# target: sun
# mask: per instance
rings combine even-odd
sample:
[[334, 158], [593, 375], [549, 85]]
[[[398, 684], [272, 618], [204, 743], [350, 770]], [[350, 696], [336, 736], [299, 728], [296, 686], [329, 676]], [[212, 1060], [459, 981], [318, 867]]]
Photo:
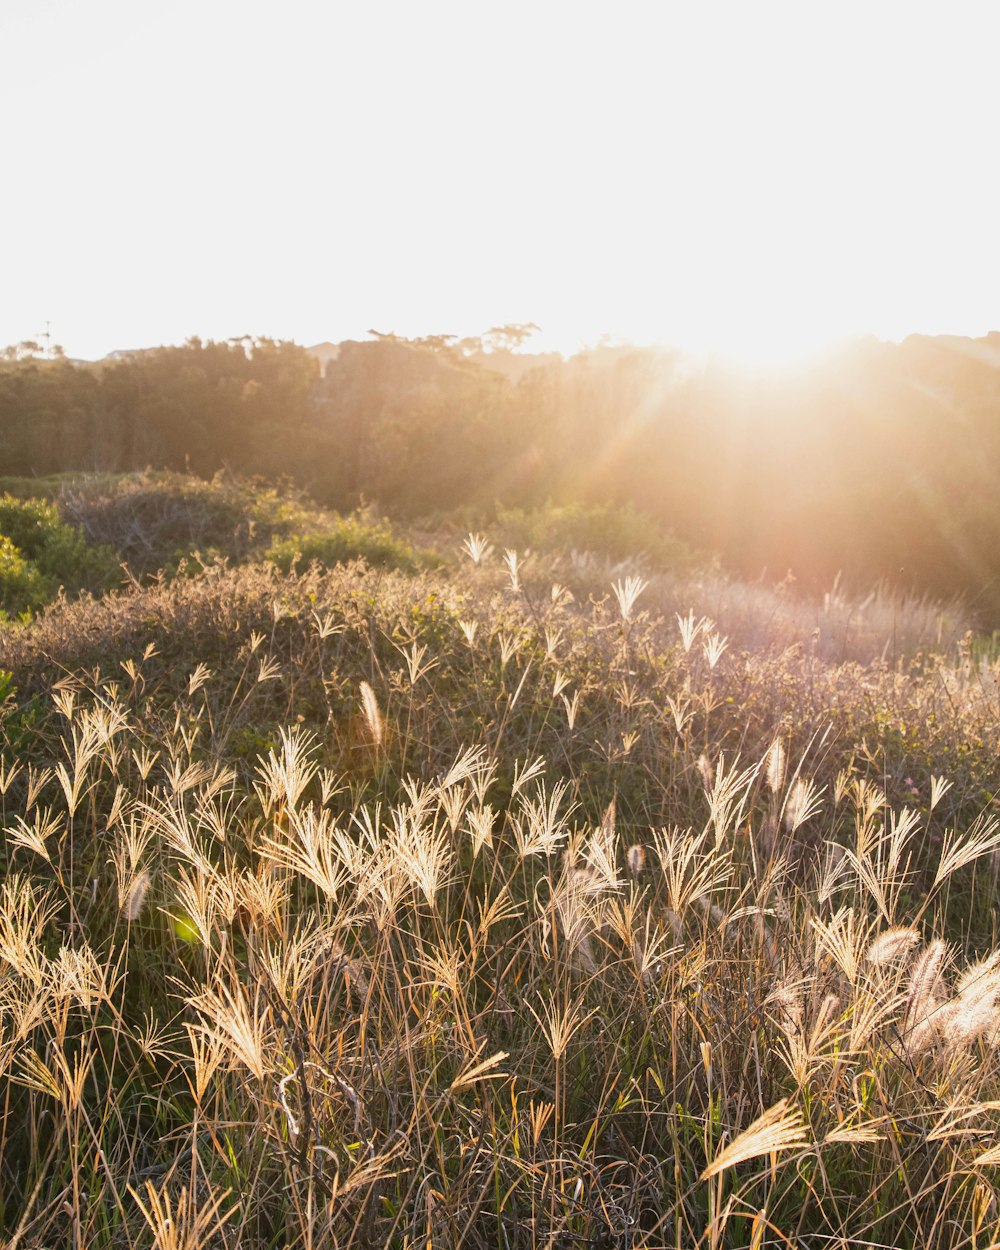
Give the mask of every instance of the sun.
[[746, 323], [728, 333], [723, 327], [682, 344], [693, 354], [703, 358], [717, 359], [744, 371], [765, 373], [791, 371], [806, 368], [825, 355], [847, 336], [843, 331], [817, 329], [805, 325], [777, 324], [763, 320], [755, 324]]
[[856, 337], [858, 333], [836, 325], [819, 326], [800, 320], [780, 320], [764, 316], [728, 321], [707, 321], [700, 323], [694, 318], [681, 318], [671, 324], [657, 324], [656, 316], [645, 316], [596, 337], [580, 333], [541, 333], [532, 337], [527, 350], [535, 352], [556, 351], [568, 357], [600, 346], [650, 348], [678, 351], [699, 361], [716, 362], [749, 373], [768, 373], [800, 370], [823, 358], [845, 340]]

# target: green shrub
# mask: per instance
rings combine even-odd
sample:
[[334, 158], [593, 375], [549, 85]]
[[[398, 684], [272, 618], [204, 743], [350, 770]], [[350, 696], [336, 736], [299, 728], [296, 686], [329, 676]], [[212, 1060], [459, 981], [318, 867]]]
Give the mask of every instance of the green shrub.
[[362, 557], [369, 565], [413, 571], [422, 560], [414, 547], [397, 537], [384, 522], [369, 522], [356, 515], [337, 519], [333, 528], [274, 540], [267, 558], [286, 574], [297, 561], [305, 568], [314, 563], [327, 567]]
[[562, 552], [584, 551], [615, 561], [644, 556], [650, 566], [657, 569], [690, 567], [695, 561], [694, 553], [687, 545], [671, 533], [664, 532], [653, 519], [630, 504], [620, 507], [610, 504], [581, 504], [557, 505], [550, 502], [543, 507], [527, 511], [521, 509], [499, 510], [496, 524], [502, 542], [510, 546]]
[[36, 498], [23, 499], [4, 493], [0, 498], [0, 595], [3, 611], [9, 614], [36, 611], [52, 599], [61, 585], [70, 591], [86, 590], [101, 591], [111, 584], [117, 577], [117, 560], [109, 548], [89, 544], [79, 531], [61, 520], [55, 504]]
[[19, 615], [25, 612], [39, 609], [53, 597], [55, 590], [53, 583], [43, 575], [36, 565], [25, 559], [18, 547], [6, 535], [0, 534], [0, 615]]

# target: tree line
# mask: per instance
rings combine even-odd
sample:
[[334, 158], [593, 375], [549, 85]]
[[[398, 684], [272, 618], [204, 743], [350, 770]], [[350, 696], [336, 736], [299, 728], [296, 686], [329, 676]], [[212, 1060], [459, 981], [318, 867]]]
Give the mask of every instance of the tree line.
[[725, 564], [747, 576], [794, 577], [804, 586], [826, 586], [839, 573], [860, 585], [880, 578], [939, 594], [964, 593], [993, 616], [1000, 613], [1000, 333], [977, 339], [914, 336], [899, 344], [859, 339], [803, 370], [763, 375], [661, 349], [605, 346], [566, 359], [518, 353], [517, 326], [475, 340], [436, 336], [411, 341], [385, 334], [339, 345], [322, 368], [316, 356], [294, 343], [248, 338], [151, 349], [91, 365], [10, 350], [0, 360], [0, 435], [5, 475], [40, 476], [71, 470], [185, 469], [207, 477], [220, 469], [292, 479], [325, 504], [347, 509], [363, 499], [400, 518], [557, 502], [632, 502], [689, 543], [720, 554]]

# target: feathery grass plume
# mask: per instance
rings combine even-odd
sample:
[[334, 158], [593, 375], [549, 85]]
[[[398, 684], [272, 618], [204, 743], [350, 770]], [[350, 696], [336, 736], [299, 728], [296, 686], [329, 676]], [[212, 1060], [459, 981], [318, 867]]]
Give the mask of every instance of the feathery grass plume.
[[514, 634], [501, 630], [495, 634], [498, 645], [501, 663], [501, 669], [505, 670], [507, 665], [520, 649], [524, 640], [520, 634]]
[[466, 813], [466, 827], [472, 842], [472, 849], [473, 859], [477, 858], [484, 846], [493, 847], [493, 832], [496, 820], [496, 814], [491, 805], [487, 804], [479, 808], [471, 809]]
[[909, 1043], [919, 1048], [922, 1041], [928, 1040], [927, 1026], [933, 1015], [943, 1004], [943, 985], [942, 970], [947, 954], [947, 946], [941, 938], [934, 938], [915, 959], [911, 973], [904, 1010], [904, 1031]]
[[690, 608], [688, 613], [685, 617], [675, 614], [682, 641], [682, 645], [685, 653], [689, 653], [700, 632], [709, 632], [715, 629], [715, 622], [703, 616], [696, 621], [694, 610]]
[[1000, 1025], [997, 1012], [997, 1002], [1000, 992], [1000, 951], [994, 951], [991, 955], [967, 968], [957, 980], [953, 997], [943, 1004], [936, 1014], [935, 1023], [942, 1038], [953, 1046], [966, 1045], [985, 1035], [991, 1043]]
[[[266, 757], [258, 756], [257, 776], [259, 780], [254, 786], [265, 812], [270, 813], [280, 806], [290, 813], [294, 811], [303, 793], [318, 771], [318, 763], [309, 755], [315, 750], [315, 736], [296, 725], [288, 729], [280, 729], [280, 752], [270, 749]], [[361, 683], [363, 695], [365, 683]]]
[[823, 1145], [846, 1144], [858, 1145], [875, 1143], [885, 1140], [885, 1134], [879, 1132], [877, 1126], [885, 1122], [880, 1119], [866, 1124], [845, 1124], [827, 1133], [823, 1140]]
[[213, 1038], [189, 1023], [185, 1023], [184, 1028], [188, 1036], [193, 1068], [193, 1079], [185, 1074], [185, 1078], [197, 1105], [201, 1106], [216, 1073], [225, 1057], [224, 1046], [218, 1038]]
[[991, 954], [967, 968], [957, 979], [955, 985], [955, 991], [959, 996], [975, 990], [986, 980], [993, 981], [1000, 975], [1000, 950], [994, 950]]
[[492, 780], [496, 775], [496, 763], [491, 761], [485, 747], [480, 747], [467, 748], [460, 753], [440, 782], [440, 789], [446, 790], [463, 782], [481, 777], [485, 774]]
[[476, 532], [468, 534], [462, 545], [462, 550], [477, 567], [483, 564], [489, 557], [493, 550], [492, 545], [483, 534]]
[[288, 829], [279, 836], [268, 836], [261, 847], [261, 855], [275, 864], [301, 876], [315, 885], [330, 899], [337, 898], [346, 880], [347, 874], [335, 848], [331, 832], [334, 823], [332, 815], [325, 809], [317, 809], [310, 803], [303, 811], [293, 811], [288, 822]]
[[381, 748], [383, 741], [383, 723], [377, 699], [371, 685], [366, 681], [362, 681], [359, 687], [361, 699], [361, 706], [364, 718], [373, 742], [376, 748]]
[[496, 1070], [497, 1066], [509, 1057], [508, 1052], [499, 1051], [483, 1060], [479, 1060], [478, 1056], [487, 1043], [483, 1042], [472, 1062], [453, 1080], [449, 1088], [451, 1093], [482, 1081], [504, 1078], [508, 1073]]
[[513, 796], [520, 793], [530, 781], [543, 774], [546, 766], [546, 760], [541, 757], [537, 757], [532, 761], [517, 759], [514, 763], [514, 775], [511, 790]]
[[407, 649], [394, 641], [393, 645], [406, 662], [408, 675], [411, 687], [415, 686], [421, 678], [438, 666], [439, 660], [435, 657], [424, 663], [428, 648], [427, 644], [419, 644], [414, 639]]
[[207, 874], [198, 867], [193, 873], [185, 866], [178, 870], [173, 894], [180, 907], [180, 912], [172, 917], [175, 932], [186, 941], [199, 941], [206, 951], [212, 949], [212, 940], [220, 910], [220, 901], [224, 901], [225, 891], [220, 889], [219, 881], [214, 872]]
[[627, 860], [629, 871], [634, 879], [640, 876], [645, 866], [646, 857], [644, 847], [637, 843], [630, 846], [627, 853]]
[[791, 788], [783, 806], [784, 821], [787, 832], [793, 833], [822, 808], [822, 791], [813, 781], [797, 778]]
[[145, 1182], [145, 1199], [129, 1184], [128, 1191], [153, 1234], [153, 1250], [203, 1250], [228, 1221], [236, 1214], [238, 1207], [234, 1205], [229, 1212], [219, 1213], [230, 1192], [214, 1193], [209, 1189], [206, 1199], [199, 1200], [194, 1190], [182, 1187], [175, 1205], [169, 1194], [169, 1176], [159, 1191], [150, 1180]]
[[518, 552], [514, 549], [506, 549], [504, 556], [504, 563], [508, 571], [510, 583], [512, 591], [516, 593], [520, 591], [521, 587], [519, 572], [519, 559]]
[[27, 783], [24, 804], [25, 812], [29, 812], [36, 804], [41, 793], [55, 775], [54, 771], [48, 767], [38, 769], [30, 763], [27, 769]]
[[550, 927], [549, 916], [554, 915], [565, 946], [589, 974], [598, 971], [591, 938], [599, 929], [602, 917], [598, 904], [599, 897], [604, 891], [604, 885], [590, 867], [575, 867], [568, 851], [562, 871], [548, 904], [544, 904], [539, 900], [537, 904], [540, 913], [543, 949], [547, 949]]
[[772, 794], [777, 794], [781, 789], [784, 783], [786, 760], [785, 748], [780, 738], [776, 738], [767, 752], [766, 761], [766, 782]]
[[179, 798], [209, 781], [211, 777], [211, 770], [207, 763], [199, 761], [185, 763], [184, 758], [176, 756], [163, 768], [171, 796], [175, 798]]
[[203, 686], [210, 680], [213, 675], [211, 670], [204, 662], [199, 662], [196, 666], [189, 678], [188, 685], [188, 695], [192, 696]]
[[222, 982], [217, 988], [207, 987], [200, 992], [188, 995], [185, 1002], [202, 1017], [204, 1022], [194, 1026], [205, 1036], [222, 1047], [232, 1062], [238, 1062], [247, 1068], [258, 1081], [263, 1081], [270, 1070], [275, 1058], [274, 1049], [271, 1043], [269, 1023], [270, 1012], [264, 1003], [259, 986], [251, 1001], [244, 986], [238, 984], [231, 988]]
[[576, 719], [579, 711], [581, 693], [579, 689], [574, 692], [572, 700], [564, 693], [560, 696], [564, 705], [567, 719], [567, 725], [570, 732], [574, 732]]
[[[672, 912], [665, 916], [655, 916], [649, 908], [645, 908], [640, 923], [638, 898], [634, 895], [630, 897], [610, 899], [604, 913], [604, 921], [609, 931], [618, 937], [624, 950], [631, 954], [633, 967], [640, 982], [647, 986], [653, 985], [664, 976], [669, 958], [682, 950], [672, 922], [676, 918]], [[660, 928], [665, 920], [669, 929]], [[667, 946], [672, 939], [675, 945]]]
[[850, 769], [841, 769], [837, 773], [832, 786], [832, 794], [834, 806], [839, 806], [845, 799], [850, 789], [851, 781]]
[[546, 1002], [542, 1000], [542, 1016], [538, 1015], [530, 1003], [526, 1003], [527, 1008], [541, 1028], [553, 1058], [559, 1060], [563, 1057], [574, 1034], [596, 1013], [593, 1009], [585, 1015], [580, 1015], [579, 1004], [568, 1002], [560, 1012], [553, 1001]]
[[569, 819], [578, 804], [572, 802], [565, 810], [561, 810], [569, 792], [569, 784], [560, 780], [554, 785], [549, 795], [543, 782], [539, 784], [536, 798], [530, 798], [523, 795], [519, 797], [519, 811], [513, 822], [513, 830], [518, 853], [521, 859], [536, 855], [552, 856], [569, 834]]
[[129, 923], [135, 923], [140, 917], [151, 882], [151, 877], [148, 871], [143, 870], [138, 873], [133, 880], [121, 905], [121, 911]]
[[0, 797], [5, 795], [22, 770], [22, 764], [16, 762], [8, 765], [0, 758]]
[[29, 1046], [22, 1049], [16, 1057], [13, 1078], [16, 1083], [27, 1089], [41, 1094], [59, 1103], [62, 1099], [62, 1086], [56, 1074], [33, 1048]]
[[945, 835], [938, 867], [932, 888], [936, 888], [946, 879], [954, 873], [982, 856], [996, 851], [1000, 846], [1000, 820], [992, 817], [985, 820], [979, 819], [965, 838], [954, 831], [950, 831]]
[[435, 805], [440, 803], [442, 794], [445, 792], [440, 784], [435, 787], [420, 779], [408, 776], [403, 780], [402, 789], [408, 801], [410, 819], [418, 823], [422, 822], [431, 812]]
[[445, 788], [441, 788], [438, 792], [438, 805], [441, 813], [445, 816], [448, 826], [453, 834], [457, 831], [463, 815], [472, 798], [471, 789], [465, 783]]
[[724, 755], [720, 755], [714, 776], [708, 771], [710, 782], [706, 787], [706, 794], [709, 804], [709, 824], [705, 827], [714, 829], [716, 847], [720, 846], [729, 834], [733, 832], [743, 823], [752, 785], [759, 771], [759, 763], [739, 771], [737, 760], [727, 771]]
[[145, 804], [141, 809], [147, 825], [180, 860], [194, 867], [207, 878], [215, 876], [215, 869], [211, 859], [200, 844], [193, 817], [183, 809], [176, 795], [169, 801], [158, 800], [156, 804]]
[[134, 747], [130, 750], [133, 757], [133, 762], [138, 770], [141, 780], [145, 781], [153, 770], [153, 766], [160, 757], [160, 752], [152, 750], [145, 746], [139, 747]]
[[895, 927], [887, 930], [875, 937], [868, 946], [865, 958], [871, 966], [880, 966], [893, 962], [906, 956], [920, 940], [920, 935], [915, 929], [908, 927]]
[[59, 907], [48, 889], [41, 888], [20, 872], [11, 872], [0, 887], [0, 961], [6, 962], [15, 971], [30, 981], [36, 980], [44, 933]]
[[15, 815], [15, 825], [7, 827], [4, 833], [8, 845], [12, 850], [20, 847], [29, 850], [51, 864], [51, 857], [45, 841], [61, 831], [65, 823], [65, 815], [61, 811], [53, 815], [51, 807], [36, 812], [34, 819], [30, 825], [20, 814]]
[[675, 697], [671, 695], [666, 695], [666, 702], [671, 714], [678, 737], [684, 739], [687, 727], [693, 719], [695, 714], [691, 699], [682, 695]]
[[639, 597], [648, 585], [647, 581], [640, 576], [630, 575], [623, 580], [620, 579], [612, 584], [612, 589], [618, 604], [621, 617], [624, 622], [630, 622], [632, 618], [632, 612]]
[[815, 1075], [825, 1066], [832, 1064], [839, 1056], [843, 1057], [843, 1040], [841, 1022], [838, 1016], [840, 1005], [839, 999], [833, 994], [824, 997], [808, 1030], [802, 1027], [785, 1029], [785, 1043], [778, 1043], [778, 1049], [798, 1089], [806, 1089]]
[[886, 806], [886, 796], [884, 791], [873, 782], [863, 777], [857, 777], [852, 780], [852, 797], [855, 809], [860, 816], [862, 826], [868, 826], [876, 815]]
[[857, 984], [864, 953], [869, 944], [869, 928], [851, 905], [844, 905], [827, 922], [816, 916], [810, 919], [810, 924], [815, 936], [818, 953], [823, 952], [831, 957], [852, 985]]
[[55, 685], [52, 691], [52, 701], [68, 723], [72, 723], [76, 707], [76, 701], [78, 690], [63, 681]]
[[48, 965], [50, 991], [61, 1002], [71, 1001], [88, 1010], [98, 1003], [108, 1001], [112, 985], [116, 978], [115, 970], [103, 964], [89, 945], [71, 949], [62, 945], [57, 955]]
[[930, 810], [934, 811], [944, 796], [953, 787], [953, 782], [932, 774], [931, 781], [931, 786], [929, 804]]
[[705, 658], [709, 666], [710, 670], [714, 670], [722, 656], [728, 648], [728, 640], [716, 633], [706, 634], [703, 643], [703, 647]]
[[616, 865], [618, 843], [616, 827], [616, 803], [613, 799], [605, 811], [600, 825], [595, 828], [587, 840], [583, 852], [585, 860], [596, 875], [602, 889], [617, 890], [621, 884]]
[[653, 832], [654, 844], [663, 872], [669, 911], [680, 917], [692, 902], [710, 897], [728, 887], [734, 872], [731, 853], [728, 849], [707, 846], [707, 830], [697, 835], [690, 829], [682, 830], [675, 827], [671, 829], [663, 828]]
[[398, 873], [403, 879], [419, 889], [427, 903], [433, 906], [438, 893], [447, 883], [449, 870], [454, 860], [453, 848], [445, 830], [431, 828], [415, 823], [404, 813], [394, 810], [392, 834], [388, 846], [390, 861], [389, 874]]
[[768, 1154], [787, 1149], [806, 1147], [809, 1143], [809, 1136], [801, 1112], [797, 1109], [790, 1109], [788, 1099], [782, 1099], [766, 1111], [726, 1147], [718, 1153], [700, 1177], [703, 1182], [738, 1164]]

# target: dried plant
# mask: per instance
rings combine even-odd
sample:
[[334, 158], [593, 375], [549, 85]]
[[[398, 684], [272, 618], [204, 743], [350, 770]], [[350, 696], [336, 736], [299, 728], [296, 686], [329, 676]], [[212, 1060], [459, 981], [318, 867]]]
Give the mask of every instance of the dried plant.
[[[0, 627], [0, 666], [16, 675], [0, 728], [0, 800], [7, 871], [0, 885], [0, 1150], [7, 1182], [0, 1234], [15, 1244], [194, 1247], [461, 1245], [768, 1245], [827, 1237], [832, 1245], [987, 1246], [1000, 1238], [991, 1171], [1000, 1134], [1000, 959], [990, 933], [1000, 837], [987, 797], [1000, 789], [991, 743], [1000, 731], [1000, 703], [988, 672], [924, 656], [905, 669], [882, 662], [884, 603], [809, 605], [701, 574], [697, 583], [547, 556], [491, 565], [481, 534], [462, 570], [215, 568], [57, 607], [26, 629]], [[916, 614], [899, 628], [916, 639], [927, 622]]]

